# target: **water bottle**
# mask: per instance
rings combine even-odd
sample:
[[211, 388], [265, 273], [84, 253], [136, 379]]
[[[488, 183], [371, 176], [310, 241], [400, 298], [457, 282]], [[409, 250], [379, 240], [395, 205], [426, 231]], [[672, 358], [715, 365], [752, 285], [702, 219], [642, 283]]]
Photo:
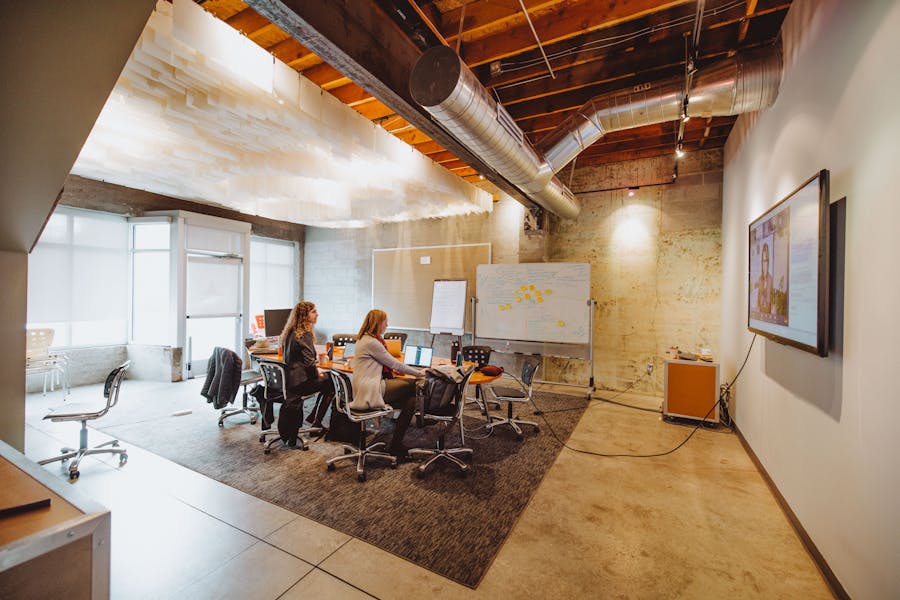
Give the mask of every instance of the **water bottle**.
[[463, 359], [462, 352], [457, 352], [456, 355], [456, 366], [460, 368], [463, 364]]

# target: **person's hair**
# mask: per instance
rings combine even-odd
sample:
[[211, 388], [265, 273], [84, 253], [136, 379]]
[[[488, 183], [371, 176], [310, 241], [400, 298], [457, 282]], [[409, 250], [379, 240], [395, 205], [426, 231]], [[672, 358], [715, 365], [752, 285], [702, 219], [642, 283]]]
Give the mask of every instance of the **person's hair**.
[[363, 322], [358, 334], [357, 339], [360, 340], [363, 336], [367, 334], [377, 338], [379, 337], [379, 327], [388, 319], [387, 315], [384, 311], [377, 309], [373, 309], [368, 312]]
[[311, 302], [299, 301], [293, 308], [282, 332], [280, 338], [281, 345], [284, 345], [289, 336], [293, 335], [295, 339], [299, 340], [303, 334], [312, 330], [311, 326], [308, 319], [310, 314], [315, 308], [315, 304]]

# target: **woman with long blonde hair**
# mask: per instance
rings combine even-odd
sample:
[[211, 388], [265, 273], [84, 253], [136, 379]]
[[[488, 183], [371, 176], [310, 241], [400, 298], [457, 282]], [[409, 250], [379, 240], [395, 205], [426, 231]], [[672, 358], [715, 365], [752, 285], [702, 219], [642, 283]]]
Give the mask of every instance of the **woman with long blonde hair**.
[[407, 448], [403, 444], [403, 438], [411, 420], [414, 411], [415, 379], [393, 377], [394, 371], [419, 378], [424, 377], [424, 370], [409, 366], [395, 359], [388, 351], [383, 336], [388, 324], [388, 316], [383, 310], [373, 309], [367, 314], [360, 328], [352, 361], [353, 375], [353, 401], [350, 408], [357, 409], [382, 408], [387, 406], [401, 410], [389, 448], [390, 453], [402, 459], [408, 458]]

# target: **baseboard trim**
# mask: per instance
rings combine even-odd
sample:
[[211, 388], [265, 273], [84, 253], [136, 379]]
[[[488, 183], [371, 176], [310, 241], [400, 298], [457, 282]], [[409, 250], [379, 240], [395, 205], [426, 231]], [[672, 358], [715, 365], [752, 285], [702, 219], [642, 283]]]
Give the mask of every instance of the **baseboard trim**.
[[797, 534], [827, 583], [834, 597], [840, 600], [852, 600], [839, 581], [787, 502], [762, 464], [755, 453], [746, 440], [735, 423], [733, 427], [736, 434], [742, 445], [778, 502], [780, 507]]

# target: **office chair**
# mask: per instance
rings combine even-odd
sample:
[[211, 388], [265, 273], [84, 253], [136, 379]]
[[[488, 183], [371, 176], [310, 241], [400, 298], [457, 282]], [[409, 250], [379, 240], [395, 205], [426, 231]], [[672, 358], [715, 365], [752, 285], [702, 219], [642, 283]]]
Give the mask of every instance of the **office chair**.
[[[284, 363], [268, 360], [259, 363], [264, 389], [264, 398], [269, 402], [287, 402], [287, 397], [284, 384], [286, 376]], [[259, 441], [265, 443], [264, 453], [269, 454], [272, 448], [280, 441], [286, 446], [290, 440], [284, 440], [277, 431], [264, 430], [260, 433]], [[319, 427], [300, 427], [297, 432], [297, 438], [302, 450], [309, 450], [307, 439], [302, 434], [313, 435], [322, 433], [323, 429]], [[302, 402], [318, 393], [317, 392], [302, 397], [297, 401]]]
[[464, 461], [471, 460], [473, 449], [465, 447], [446, 448], [445, 437], [461, 419], [465, 404], [465, 391], [471, 376], [475, 371], [475, 367], [471, 366], [462, 374], [462, 381], [457, 383], [458, 392], [453, 403], [439, 414], [426, 413], [427, 419], [431, 421], [441, 421], [441, 430], [433, 448], [414, 448], [409, 450], [410, 456], [428, 456], [429, 458], [417, 468], [417, 477], [424, 477], [428, 468], [441, 459], [445, 459], [459, 468], [459, 473], [463, 478], [468, 474], [469, 465]]
[[126, 371], [130, 366], [129, 360], [111, 371], [106, 379], [103, 391], [105, 401], [104, 405], [88, 403], [67, 403], [53, 408], [42, 419], [54, 422], [81, 421], [80, 442], [78, 448], [65, 447], [61, 448], [61, 455], [37, 462], [42, 466], [57, 461], [65, 462], [72, 458], [76, 459], [68, 466], [69, 479], [74, 481], [80, 477], [79, 465], [84, 456], [95, 454], [119, 454], [119, 466], [125, 465], [127, 461], [127, 450], [119, 447], [119, 440], [111, 440], [100, 444], [92, 448], [88, 448], [88, 438], [87, 421], [103, 417], [111, 408], [117, 404], [122, 380]]
[[332, 336], [333, 345], [336, 347], [344, 346], [349, 343], [355, 343], [357, 339], [357, 334], [339, 333]]
[[485, 424], [489, 432], [493, 432], [495, 426], [508, 425], [515, 431], [517, 439], [521, 441], [524, 437], [522, 430], [518, 425], [529, 425], [533, 427], [535, 432], [539, 432], [539, 426], [536, 422], [521, 420], [513, 415], [513, 403], [532, 402], [534, 378], [539, 368], [539, 360], [532, 358], [527, 358], [523, 363], [520, 379], [510, 374], [504, 376], [511, 378], [517, 383], [519, 387], [489, 386], [488, 389], [495, 400], [508, 402], [507, 417], [502, 417], [493, 415], [489, 415], [489, 423]]
[[367, 459], [374, 459], [387, 460], [392, 468], [397, 468], [397, 458], [385, 452], [377, 451], [385, 446], [385, 442], [378, 442], [366, 447], [366, 425], [368, 421], [378, 418], [388, 416], [394, 412], [393, 408], [361, 410], [356, 410], [349, 408], [352, 401], [352, 388], [349, 376], [342, 372], [332, 369], [330, 373], [335, 388], [335, 409], [346, 415], [350, 421], [359, 424], [359, 441], [357, 447], [347, 445], [343, 446], [344, 455], [338, 456], [328, 459], [327, 464], [327, 471], [334, 471], [338, 461], [357, 459], [357, 479], [361, 482], [367, 481], [365, 469]]
[[395, 339], [400, 340], [401, 344], [401, 348], [405, 346], [408, 334], [404, 332], [385, 332], [383, 336], [384, 340]]
[[26, 332], [26, 375], [37, 374], [43, 374], [43, 395], [46, 396], [49, 379], [50, 390], [54, 392], [57, 379], [62, 386], [66, 397], [70, 394], [68, 358], [65, 353], [50, 351], [55, 332], [53, 328], [28, 328]]
[[241, 414], [249, 415], [250, 419], [250, 424], [256, 424], [260, 407], [254, 399], [249, 398], [248, 389], [249, 385], [257, 384], [263, 381], [262, 375], [257, 371], [250, 369], [241, 371], [240, 385], [242, 388], [242, 408], [222, 408], [218, 422], [219, 427], [224, 427], [224, 420], [229, 417]]
[[[461, 350], [464, 361], [477, 363], [477, 369], [489, 364], [492, 351], [490, 346], [475, 345], [463, 346]], [[483, 415], [488, 416], [487, 408], [484, 403], [483, 397], [482, 386], [478, 384], [475, 388], [475, 394], [474, 398], [467, 398], [466, 403], [476, 403]], [[497, 408], [501, 407], [499, 403], [494, 402]]]

